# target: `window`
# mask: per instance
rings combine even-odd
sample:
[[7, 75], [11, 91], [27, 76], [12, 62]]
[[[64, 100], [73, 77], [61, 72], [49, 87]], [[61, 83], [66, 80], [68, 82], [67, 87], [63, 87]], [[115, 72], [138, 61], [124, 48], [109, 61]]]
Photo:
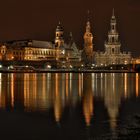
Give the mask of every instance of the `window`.
[[112, 27], [113, 31], [115, 28], [114, 24]]
[[116, 41], [115, 40], [114, 36], [113, 38], [112, 36], [112, 42]]
[[114, 48], [112, 48], [112, 53], [114, 53]]

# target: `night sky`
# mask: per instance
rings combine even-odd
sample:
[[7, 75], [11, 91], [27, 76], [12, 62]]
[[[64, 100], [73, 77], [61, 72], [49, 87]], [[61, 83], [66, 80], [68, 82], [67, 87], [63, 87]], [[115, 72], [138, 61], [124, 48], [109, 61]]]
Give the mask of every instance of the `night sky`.
[[117, 28], [119, 32], [122, 45], [121, 49], [127, 51], [131, 51], [134, 56], [140, 56], [140, 13], [140, 0], [10, 0], [0, 0], [0, 41], [14, 40], [31, 39], [35, 39], [53, 41], [55, 36], [54, 32], [57, 25], [60, 20], [63, 25], [65, 31], [65, 35], [66, 41], [71, 30], [73, 32], [74, 40], [81, 49], [83, 46], [83, 34], [85, 31], [85, 26], [87, 18], [87, 13], [88, 9], [91, 11], [90, 18], [92, 25], [92, 31], [94, 35], [94, 50], [104, 50], [104, 42], [107, 37], [107, 33], [109, 29], [110, 24], [110, 20], [112, 13], [112, 9], [115, 8], [115, 14], [117, 18]]

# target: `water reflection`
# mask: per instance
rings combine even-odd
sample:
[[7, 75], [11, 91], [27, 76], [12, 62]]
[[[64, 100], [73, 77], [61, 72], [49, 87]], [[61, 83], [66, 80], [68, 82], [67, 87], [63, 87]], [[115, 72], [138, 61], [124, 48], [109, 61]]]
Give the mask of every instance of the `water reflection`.
[[[93, 86], [92, 81], [92, 77], [86, 74], [85, 76], [84, 74], [84, 79], [83, 83], [84, 81], [83, 88], [83, 112], [85, 119], [86, 125], [89, 126], [93, 115], [94, 104], [93, 103], [93, 99], [92, 84]], [[88, 78], [88, 82], [87, 80]]]
[[136, 97], [140, 96], [139, 95], [139, 74], [137, 72], [136, 77]]
[[60, 124], [65, 108], [67, 107], [72, 108], [76, 108], [77, 104], [80, 103], [82, 104], [82, 114], [84, 117], [84, 121], [86, 126], [92, 125], [92, 119], [94, 119], [94, 114], [96, 114], [95, 109], [95, 104], [94, 100], [97, 99], [103, 102], [104, 106], [107, 110], [109, 123], [110, 124], [110, 128], [114, 131], [117, 126], [117, 119], [119, 115], [119, 110], [122, 101], [127, 100], [132, 97], [139, 98], [139, 94], [140, 86], [139, 88], [140, 78], [140, 74], [134, 74], [120, 73], [113, 74], [115, 73], [108, 73], [76, 74], [69, 73], [63, 74], [57, 73], [49, 74], [51, 73], [43, 74], [39, 74], [35, 73], [31, 74], [26, 73], [24, 74], [0, 74], [0, 109], [17, 109], [22, 110], [26, 112], [47, 111], [50, 109], [54, 109], [54, 117], [56, 122]]

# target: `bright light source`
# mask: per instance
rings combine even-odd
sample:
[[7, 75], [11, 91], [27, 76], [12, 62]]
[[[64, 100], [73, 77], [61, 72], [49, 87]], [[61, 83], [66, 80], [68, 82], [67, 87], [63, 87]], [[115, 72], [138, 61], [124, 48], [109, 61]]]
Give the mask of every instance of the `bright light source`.
[[27, 68], [30, 66], [26, 65], [26, 69]]
[[73, 68], [72, 64], [71, 66], [70, 64], [70, 68]]
[[51, 69], [51, 65], [47, 65], [47, 68], [50, 69]]
[[2, 65], [0, 65], [0, 68], [2, 68]]
[[65, 54], [65, 50], [62, 50], [62, 54], [64, 55]]
[[11, 65], [7, 68], [12, 69], [14, 68], [13, 65]]
[[129, 62], [125, 61], [125, 65]]

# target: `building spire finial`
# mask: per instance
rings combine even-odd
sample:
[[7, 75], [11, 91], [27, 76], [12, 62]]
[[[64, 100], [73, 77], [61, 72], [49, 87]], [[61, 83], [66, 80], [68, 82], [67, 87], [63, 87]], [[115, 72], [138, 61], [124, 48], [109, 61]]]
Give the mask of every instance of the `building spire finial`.
[[90, 19], [90, 10], [88, 10], [87, 13], [87, 21], [91, 20]]
[[113, 10], [113, 17], [115, 15], [114, 12], [114, 7]]
[[112, 18], [116, 18], [115, 17], [114, 7], [112, 13]]

